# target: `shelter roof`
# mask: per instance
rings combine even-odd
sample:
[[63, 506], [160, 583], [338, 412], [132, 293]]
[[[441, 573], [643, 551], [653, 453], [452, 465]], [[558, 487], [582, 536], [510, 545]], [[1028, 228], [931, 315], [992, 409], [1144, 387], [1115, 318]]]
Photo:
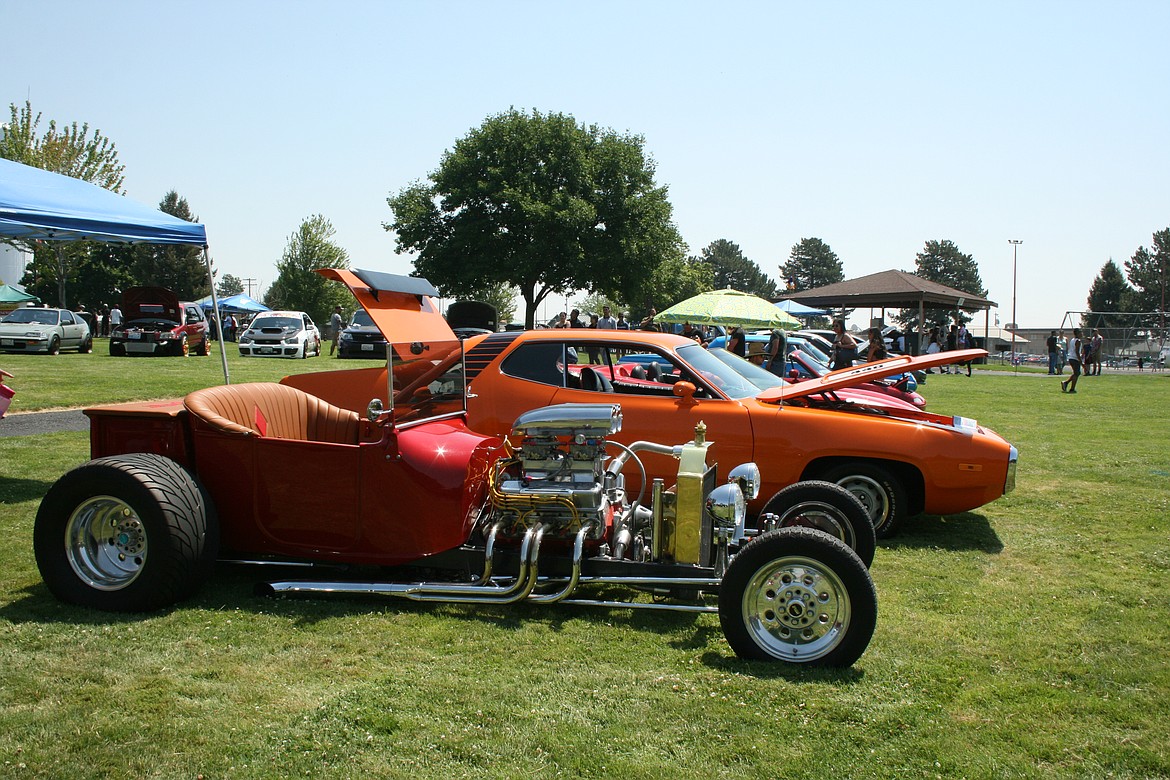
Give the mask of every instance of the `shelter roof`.
[[890, 270], [800, 292], [789, 294], [790, 299], [806, 305], [854, 308], [861, 307], [909, 308], [925, 305], [941, 306], [971, 310], [985, 310], [999, 305], [988, 299], [934, 282], [904, 271]]

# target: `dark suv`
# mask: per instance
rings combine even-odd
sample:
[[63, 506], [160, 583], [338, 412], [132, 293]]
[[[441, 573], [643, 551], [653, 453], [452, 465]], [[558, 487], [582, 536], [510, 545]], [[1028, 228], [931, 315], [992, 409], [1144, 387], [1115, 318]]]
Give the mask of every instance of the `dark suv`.
[[337, 353], [340, 358], [348, 358], [352, 357], [386, 359], [386, 352], [387, 340], [364, 309], [358, 309], [354, 314], [348, 326], [341, 332], [338, 342]]

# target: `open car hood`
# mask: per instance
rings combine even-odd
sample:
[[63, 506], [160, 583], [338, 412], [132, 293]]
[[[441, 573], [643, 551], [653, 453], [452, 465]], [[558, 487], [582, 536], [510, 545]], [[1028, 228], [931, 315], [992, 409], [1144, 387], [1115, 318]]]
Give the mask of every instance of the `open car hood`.
[[813, 395], [856, 386], [877, 379], [921, 369], [978, 359], [987, 355], [987, 351], [982, 349], [966, 349], [916, 356], [898, 356], [831, 372], [822, 376], [765, 390], [756, 397], [761, 401], [776, 401]]
[[440, 295], [426, 279], [370, 271], [329, 268], [317, 269], [318, 274], [346, 285], [389, 342], [405, 342], [455, 341], [456, 337], [441, 314], [435, 299]]
[[122, 294], [122, 308], [125, 321], [141, 319], [163, 319], [178, 323], [182, 323], [182, 309], [177, 295], [168, 288], [154, 286], [129, 287]]

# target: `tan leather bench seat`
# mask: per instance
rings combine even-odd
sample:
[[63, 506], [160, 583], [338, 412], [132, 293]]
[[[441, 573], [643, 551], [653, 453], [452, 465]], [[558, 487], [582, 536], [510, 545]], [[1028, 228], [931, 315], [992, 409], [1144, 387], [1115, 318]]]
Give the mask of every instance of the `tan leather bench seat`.
[[356, 445], [359, 439], [360, 421], [356, 412], [334, 406], [317, 397], [291, 387], [274, 383], [246, 383], [213, 387], [192, 392], [184, 400], [184, 406], [202, 426], [221, 432], [241, 436], [254, 436]]

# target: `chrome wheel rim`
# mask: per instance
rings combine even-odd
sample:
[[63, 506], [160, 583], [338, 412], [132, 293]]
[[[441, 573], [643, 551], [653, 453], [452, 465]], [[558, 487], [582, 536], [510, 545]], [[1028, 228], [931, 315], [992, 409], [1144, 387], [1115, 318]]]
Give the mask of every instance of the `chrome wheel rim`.
[[890, 499], [886, 492], [879, 482], [870, 477], [862, 475], [853, 475], [841, 479], [836, 483], [854, 495], [862, 504], [870, 518], [876, 528], [883, 524], [888, 516], [890, 508]]
[[851, 548], [856, 548], [856, 542], [852, 528], [849, 523], [842, 520], [839, 510], [827, 503], [819, 501], [804, 501], [790, 508], [780, 517], [779, 527], [805, 527], [819, 530], [842, 541]]
[[759, 568], [749, 582], [743, 596], [742, 611], [744, 623], [753, 639], [764, 651], [779, 659], [805, 662], [814, 661], [830, 653], [844, 638], [850, 621], [851, 611], [848, 595], [844, 585], [835, 573], [816, 560], [798, 556], [777, 558]]
[[128, 504], [110, 496], [97, 496], [84, 501], [73, 512], [67, 522], [65, 544], [68, 561], [76, 575], [92, 588], [105, 591], [119, 590], [133, 582], [140, 573], [147, 556], [147, 535], [141, 519]]

